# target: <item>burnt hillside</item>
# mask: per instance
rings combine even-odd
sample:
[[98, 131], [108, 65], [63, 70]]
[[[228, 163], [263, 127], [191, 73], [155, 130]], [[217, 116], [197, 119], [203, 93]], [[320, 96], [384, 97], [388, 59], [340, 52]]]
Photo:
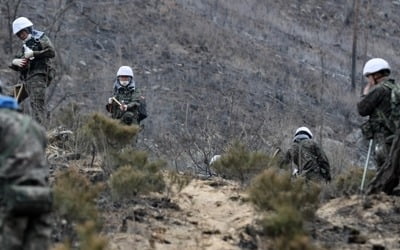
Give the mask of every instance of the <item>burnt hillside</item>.
[[[134, 69], [136, 82], [147, 98], [150, 117], [145, 121], [145, 128], [141, 140], [143, 146], [156, 155], [165, 157], [178, 167], [186, 167], [188, 162], [200, 166], [214, 154], [222, 151], [232, 139], [242, 140], [253, 149], [270, 152], [275, 147], [286, 143], [295, 128], [302, 125], [309, 126], [323, 143], [327, 143], [334, 153], [357, 163], [359, 149], [362, 144], [357, 128], [361, 121], [356, 112], [355, 106], [361, 86], [362, 78], [358, 77], [356, 93], [350, 93], [351, 56], [354, 8], [351, 1], [339, 1], [291, 0], [283, 2], [253, 0], [249, 1], [185, 0], [82, 1], [78, 0], [44, 1], [21, 1], [21, 5], [9, 0], [1, 0], [0, 5], [0, 44], [4, 55], [0, 58], [1, 70], [0, 80], [9, 85], [15, 84], [17, 77], [7, 67], [19, 45], [19, 41], [8, 33], [13, 16], [28, 16], [37, 28], [45, 31], [53, 41], [57, 50], [57, 60], [58, 80], [49, 88], [50, 108], [52, 116], [50, 127], [58, 125], [57, 117], [69, 107], [70, 103], [77, 104], [81, 113], [96, 111], [105, 112], [104, 103], [111, 94], [111, 87], [115, 73], [120, 65], [131, 65]], [[399, 64], [397, 49], [400, 5], [398, 1], [386, 1], [382, 2], [360, 1], [360, 17], [358, 37], [357, 69], [360, 73], [364, 62], [369, 57], [384, 57], [391, 63], [396, 77]]]

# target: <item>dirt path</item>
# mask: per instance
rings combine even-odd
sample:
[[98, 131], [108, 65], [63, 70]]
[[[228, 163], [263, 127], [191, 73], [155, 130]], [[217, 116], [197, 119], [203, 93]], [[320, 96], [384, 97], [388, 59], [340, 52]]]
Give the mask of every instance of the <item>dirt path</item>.
[[[171, 203], [178, 205], [179, 209], [160, 209], [156, 213], [148, 212], [146, 219], [141, 222], [133, 220], [128, 220], [126, 232], [111, 235], [111, 249], [117, 249], [121, 250], [130, 249], [211, 249], [227, 250], [255, 248], [254, 241], [249, 235], [245, 233], [247, 227], [252, 224], [255, 218], [255, 212], [249, 203], [243, 202], [243, 194], [240, 190], [238, 185], [234, 182], [218, 180], [194, 180], [180, 192], [171, 197]], [[135, 209], [136, 213], [141, 210]]]

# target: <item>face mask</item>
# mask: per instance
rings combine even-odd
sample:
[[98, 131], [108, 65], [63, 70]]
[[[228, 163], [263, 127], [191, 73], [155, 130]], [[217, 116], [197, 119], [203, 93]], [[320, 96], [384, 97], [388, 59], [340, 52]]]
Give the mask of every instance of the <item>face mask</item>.
[[120, 81], [120, 84], [123, 86], [127, 86], [129, 83], [129, 81]]

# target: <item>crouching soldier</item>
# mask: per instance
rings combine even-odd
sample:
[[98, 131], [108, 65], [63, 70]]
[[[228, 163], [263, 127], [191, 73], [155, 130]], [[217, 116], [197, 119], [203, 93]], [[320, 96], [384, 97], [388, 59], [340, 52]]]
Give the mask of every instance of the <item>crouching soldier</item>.
[[128, 66], [121, 66], [117, 73], [117, 78], [114, 84], [113, 93], [114, 91], [114, 96], [109, 98], [106, 107], [107, 111], [111, 113], [113, 119], [120, 119], [123, 124], [129, 125], [134, 124], [139, 125], [141, 121], [147, 117], [145, 98], [141, 95], [138, 89], [136, 88], [132, 69]]
[[43, 250], [48, 249], [51, 232], [51, 225], [49, 221], [49, 216], [52, 201], [51, 196], [51, 191], [48, 182], [48, 169], [45, 156], [46, 138], [45, 130], [35, 121], [28, 116], [18, 112], [19, 107], [16, 99], [0, 94], [0, 200], [0, 245], [3, 250], [28, 249]]
[[327, 156], [322, 149], [318, 146], [316, 142], [312, 140], [313, 136], [310, 130], [306, 127], [301, 127], [296, 130], [294, 137], [293, 142], [290, 148], [286, 153], [281, 163], [282, 164], [290, 164], [294, 163], [296, 166], [293, 171], [293, 175], [298, 176], [304, 176], [307, 180], [320, 181], [324, 181], [329, 182], [331, 179], [330, 171], [330, 167]]

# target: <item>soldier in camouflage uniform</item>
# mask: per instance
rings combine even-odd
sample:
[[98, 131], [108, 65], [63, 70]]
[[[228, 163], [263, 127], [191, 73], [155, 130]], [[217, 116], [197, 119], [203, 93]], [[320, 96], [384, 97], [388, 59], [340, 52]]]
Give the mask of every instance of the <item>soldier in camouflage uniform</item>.
[[129, 125], [134, 124], [139, 125], [141, 121], [147, 117], [145, 98], [142, 96], [136, 87], [133, 78], [133, 73], [132, 69], [128, 66], [121, 66], [117, 73], [117, 78], [114, 84], [114, 97], [109, 98], [108, 103], [106, 106], [107, 111], [112, 114], [112, 118], [116, 119], [120, 119], [123, 124]]
[[293, 142], [290, 148], [286, 153], [283, 159], [282, 164], [289, 164], [293, 163], [298, 167], [293, 170], [293, 175], [298, 176], [304, 176], [307, 180], [318, 181], [324, 181], [329, 182], [331, 179], [330, 171], [330, 167], [328, 159], [324, 152], [312, 139], [313, 135], [310, 130], [306, 127], [301, 127], [296, 130], [294, 137]]
[[50, 189], [48, 183], [48, 170], [45, 157], [46, 137], [45, 130], [36, 122], [28, 116], [18, 112], [18, 102], [13, 98], [8, 96], [0, 95], [0, 193], [0, 249], [7, 250], [44, 250], [48, 249], [51, 232], [51, 224], [49, 220], [49, 214], [51, 207], [51, 198]]
[[23, 87], [27, 95], [30, 96], [30, 104], [33, 116], [37, 121], [43, 125], [47, 115], [45, 93], [46, 95], [46, 88], [54, 77], [54, 70], [52, 67], [50, 58], [55, 57], [55, 52], [52, 44], [48, 37], [43, 32], [32, 29], [33, 24], [30, 20], [24, 17], [19, 17], [13, 23], [13, 32], [17, 37], [23, 41], [22, 51], [13, 59], [10, 68], [20, 72], [20, 79], [24, 82]]
[[390, 65], [384, 60], [380, 58], [375, 58], [368, 61], [365, 65], [363, 71], [363, 75], [368, 78], [368, 84], [364, 87], [361, 98], [357, 105], [358, 111], [361, 116], [370, 116], [367, 122], [363, 124], [362, 131], [366, 139], [374, 139], [374, 155], [378, 169], [382, 166], [388, 156], [392, 142], [394, 131], [394, 127], [390, 125], [391, 121], [389, 121], [391, 113], [391, 89], [386, 85], [394, 83], [394, 80], [388, 78], [391, 72]]

